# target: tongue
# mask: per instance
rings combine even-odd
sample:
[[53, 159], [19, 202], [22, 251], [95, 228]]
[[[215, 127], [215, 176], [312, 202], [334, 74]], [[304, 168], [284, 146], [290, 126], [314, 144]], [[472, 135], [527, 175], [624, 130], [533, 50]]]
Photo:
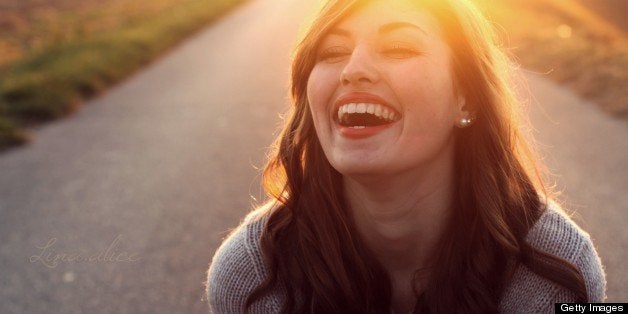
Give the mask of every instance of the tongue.
[[349, 114], [345, 114], [340, 122], [341, 125], [350, 127], [353, 126], [374, 126], [381, 125], [389, 123], [384, 119], [372, 114], [366, 113], [353, 113]]

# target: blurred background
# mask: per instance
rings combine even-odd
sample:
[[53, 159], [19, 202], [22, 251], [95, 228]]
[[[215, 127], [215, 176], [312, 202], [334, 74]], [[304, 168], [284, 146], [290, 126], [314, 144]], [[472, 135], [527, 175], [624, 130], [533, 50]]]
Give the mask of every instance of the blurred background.
[[[219, 242], [264, 195], [259, 186], [259, 170], [288, 105], [287, 90], [290, 56], [300, 26], [312, 16], [317, 0], [97, 0], [0, 0], [0, 259], [0, 313], [207, 313], [204, 291], [205, 271]], [[628, 204], [628, 56], [627, 25], [628, 0], [475, 0], [483, 12], [495, 23], [503, 47], [520, 66], [520, 92], [539, 152], [552, 175], [550, 183], [561, 195], [561, 201], [596, 244], [608, 276], [608, 301], [628, 301], [628, 275], [626, 271]]]

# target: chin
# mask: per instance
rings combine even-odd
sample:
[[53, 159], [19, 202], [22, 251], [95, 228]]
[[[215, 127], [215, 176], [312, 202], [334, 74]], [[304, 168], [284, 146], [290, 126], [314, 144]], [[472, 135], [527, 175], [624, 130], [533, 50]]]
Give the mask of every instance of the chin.
[[332, 167], [342, 175], [349, 177], [353, 177], [376, 176], [383, 175], [387, 172], [385, 166], [371, 163], [366, 164], [363, 162], [358, 161], [354, 162], [350, 162], [346, 161], [332, 163]]

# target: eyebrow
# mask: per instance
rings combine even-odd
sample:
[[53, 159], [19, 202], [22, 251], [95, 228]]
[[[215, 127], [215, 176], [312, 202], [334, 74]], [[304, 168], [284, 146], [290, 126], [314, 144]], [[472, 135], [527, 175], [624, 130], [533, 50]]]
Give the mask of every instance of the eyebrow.
[[[407, 28], [411, 28], [416, 29], [420, 31], [427, 36], [427, 32], [418, 26], [414, 24], [407, 22], [391, 22], [383, 25], [378, 29], [378, 33], [382, 34], [386, 34], [394, 31], [400, 29]], [[340, 28], [332, 28], [328, 33], [328, 35], [336, 35], [349, 38], [351, 37], [351, 33], [347, 30]]]
[[398, 29], [407, 28], [411, 28], [416, 29], [427, 35], [427, 32], [418, 26], [414, 24], [407, 22], [393, 22], [381, 26], [378, 31], [380, 34], [385, 33], [389, 33], [394, 31]]
[[326, 34], [329, 35], [338, 35], [338, 36], [350, 38], [351, 36], [350, 32], [344, 29], [338, 28], [333, 28]]

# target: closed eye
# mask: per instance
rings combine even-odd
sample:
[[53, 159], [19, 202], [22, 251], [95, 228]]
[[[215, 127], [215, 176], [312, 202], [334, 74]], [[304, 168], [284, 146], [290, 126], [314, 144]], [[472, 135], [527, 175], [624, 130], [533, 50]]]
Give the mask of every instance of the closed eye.
[[348, 48], [340, 46], [334, 46], [325, 49], [320, 52], [317, 57], [318, 61], [323, 61], [331, 63], [339, 62], [350, 55], [351, 51]]
[[395, 43], [385, 47], [381, 51], [381, 53], [388, 57], [396, 59], [402, 59], [414, 57], [419, 55], [422, 53], [417, 49], [403, 44]]

